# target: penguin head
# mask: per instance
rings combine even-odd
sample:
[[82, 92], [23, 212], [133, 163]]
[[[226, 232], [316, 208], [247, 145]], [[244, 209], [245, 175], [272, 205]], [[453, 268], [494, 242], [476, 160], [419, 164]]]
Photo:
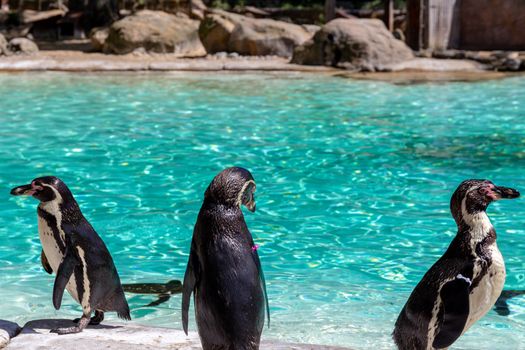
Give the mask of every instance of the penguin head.
[[205, 193], [205, 202], [220, 204], [230, 207], [239, 207], [244, 204], [251, 212], [254, 212], [256, 208], [254, 193], [256, 189], [256, 185], [253, 177], [249, 171], [243, 168], [237, 167], [232, 167], [226, 169], [221, 172], [212, 180]]
[[450, 206], [452, 214], [457, 222], [459, 223], [465, 212], [471, 215], [480, 212], [484, 212], [490, 203], [502, 199], [511, 199], [519, 197], [520, 193], [516, 190], [511, 188], [494, 185], [491, 181], [486, 180], [471, 179], [462, 182], [458, 187], [452, 196]]
[[63, 203], [69, 201], [74, 200], [70, 191], [63, 181], [56, 177], [52, 176], [47, 176], [41, 177], [35, 179], [29, 184], [16, 187], [11, 190], [11, 195], [19, 196], [23, 195], [32, 196], [42, 202], [49, 202], [57, 200]]

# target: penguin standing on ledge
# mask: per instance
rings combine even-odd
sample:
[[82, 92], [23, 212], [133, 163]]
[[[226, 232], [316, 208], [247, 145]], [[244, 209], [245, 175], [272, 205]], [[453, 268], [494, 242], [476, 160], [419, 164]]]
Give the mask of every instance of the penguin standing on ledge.
[[494, 201], [505, 198], [517, 198], [521, 194], [515, 189], [496, 186], [488, 180], [468, 180], [461, 183], [451, 198], [450, 209], [458, 227], [457, 234], [443, 256], [434, 264], [415, 288], [396, 321], [393, 338], [400, 350], [421, 350], [444, 349], [450, 346], [478, 320], [492, 308], [503, 288], [506, 274], [504, 262], [496, 243], [496, 233], [486, 213], [487, 206]]
[[[11, 194], [17, 196], [23, 195], [32, 196], [40, 201], [37, 212], [38, 216], [38, 230], [43, 250], [41, 256], [42, 265], [48, 273], [56, 273], [56, 277], [53, 290], [53, 305], [58, 310], [61, 305], [64, 289], [82, 306], [83, 314], [75, 327], [55, 329], [51, 331], [60, 334], [68, 334], [81, 332], [88, 324], [97, 325], [104, 319], [104, 311], [116, 311], [120, 318], [130, 320], [130, 311], [121, 285], [119, 276], [115, 267], [111, 256], [105, 244], [82, 214], [76, 201], [67, 186], [58, 178], [51, 176], [36, 178], [30, 184], [17, 187], [11, 190]], [[89, 319], [94, 310], [95, 316]]]
[[193, 293], [197, 326], [203, 350], [258, 350], [264, 322], [265, 303], [269, 321], [269, 313], [264, 276], [257, 251], [241, 210], [242, 204], [254, 213], [256, 207], [254, 197], [256, 185], [250, 172], [242, 168], [234, 167], [223, 171], [216, 176], [207, 188], [194, 230], [189, 259], [183, 283], [182, 316], [184, 332], [188, 332], [188, 313], [191, 293]]

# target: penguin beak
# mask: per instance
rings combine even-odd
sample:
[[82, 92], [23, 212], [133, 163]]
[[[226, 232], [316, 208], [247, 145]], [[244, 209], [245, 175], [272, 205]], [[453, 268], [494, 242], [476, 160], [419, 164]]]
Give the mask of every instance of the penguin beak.
[[13, 188], [10, 192], [10, 194], [15, 196], [19, 196], [23, 195], [32, 196], [36, 191], [31, 184], [26, 184], [28, 185], [24, 185]]
[[20, 186], [13, 188], [10, 192], [10, 194], [16, 196], [20, 196], [24, 195], [27, 196], [31, 196], [43, 189], [41, 186], [36, 185], [34, 183]]
[[518, 198], [520, 195], [519, 191], [516, 190], [511, 188], [498, 186], [495, 186], [493, 190], [493, 191], [496, 195], [496, 200], [503, 199], [511, 199]]

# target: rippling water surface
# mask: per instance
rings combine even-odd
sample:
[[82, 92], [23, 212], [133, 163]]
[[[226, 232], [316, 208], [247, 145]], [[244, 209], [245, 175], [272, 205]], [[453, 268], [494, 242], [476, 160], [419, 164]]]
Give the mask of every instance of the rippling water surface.
[[[9, 197], [9, 189], [41, 175], [55, 174], [70, 186], [84, 213], [108, 245], [124, 282], [165, 282], [183, 277], [193, 228], [205, 188], [214, 175], [227, 166], [238, 165], [251, 170], [257, 182], [257, 212], [244, 214], [257, 243], [266, 275], [272, 314], [272, 327], [264, 331], [265, 338], [349, 346], [359, 349], [393, 349], [390, 337], [394, 321], [415, 284], [444, 251], [456, 231], [447, 205], [455, 187], [465, 178], [488, 178], [499, 184], [513, 186], [525, 192], [525, 78], [472, 83], [397, 85], [314, 75], [204, 74], [121, 75], [45, 74], [0, 75], [0, 317], [22, 323], [35, 318], [79, 317], [81, 310], [68, 295], [60, 312], [53, 309], [51, 299], [53, 279], [40, 267], [35, 199]], [[506, 289], [525, 289], [525, 207], [522, 199], [494, 204], [488, 210], [499, 236], [498, 242], [507, 264]], [[525, 349], [525, 296], [510, 300], [510, 316], [502, 317], [492, 311], [457, 342], [455, 349]], [[134, 322], [180, 328], [180, 294], [158, 307], [145, 307], [154, 297], [128, 294]]]

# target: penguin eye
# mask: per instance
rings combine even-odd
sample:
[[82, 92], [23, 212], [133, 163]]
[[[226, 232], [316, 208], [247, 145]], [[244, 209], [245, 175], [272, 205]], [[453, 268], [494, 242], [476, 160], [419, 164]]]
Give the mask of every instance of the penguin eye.
[[244, 191], [242, 195], [242, 203], [245, 204], [246, 204], [254, 200], [255, 185], [252, 183], [250, 183], [246, 189]]

